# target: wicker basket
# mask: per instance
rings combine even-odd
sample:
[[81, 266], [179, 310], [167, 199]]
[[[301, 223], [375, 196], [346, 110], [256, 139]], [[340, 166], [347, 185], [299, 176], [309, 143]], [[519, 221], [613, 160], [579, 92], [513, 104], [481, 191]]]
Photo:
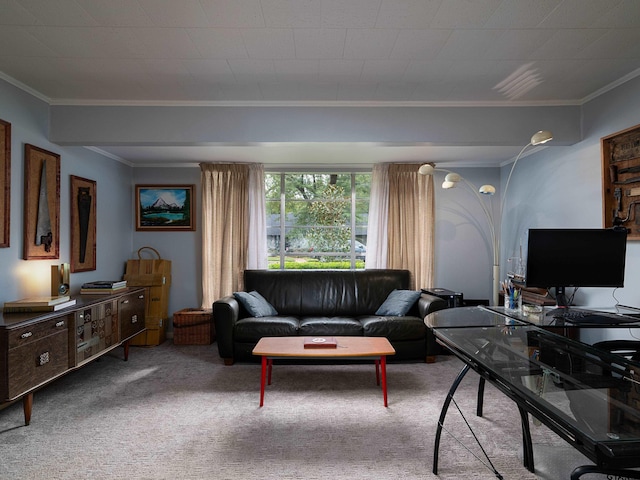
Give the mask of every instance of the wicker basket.
[[215, 328], [213, 323], [212, 310], [207, 310], [191, 308], [184, 309], [174, 313], [173, 318], [173, 340], [174, 344], [183, 345], [207, 345], [215, 342]]

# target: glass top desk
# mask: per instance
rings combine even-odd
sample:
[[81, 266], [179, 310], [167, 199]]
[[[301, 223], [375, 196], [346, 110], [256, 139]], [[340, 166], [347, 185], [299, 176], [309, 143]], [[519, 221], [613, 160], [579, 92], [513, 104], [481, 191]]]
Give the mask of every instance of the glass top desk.
[[489, 381], [517, 404], [522, 420], [524, 463], [526, 468], [534, 472], [532, 448], [529, 429], [528, 414], [532, 415], [581, 452], [595, 464], [578, 467], [571, 473], [571, 479], [576, 480], [583, 474], [597, 472], [640, 479], [640, 472], [627, 469], [640, 466], [640, 364], [627, 359], [485, 308], [468, 307], [442, 310], [428, 315], [425, 320], [437, 339], [465, 363], [450, 389], [441, 412], [436, 435], [433, 472], [437, 475], [438, 453], [441, 432], [449, 405], [460, 382], [471, 368], [481, 376], [481, 387], [478, 393], [478, 412], [480, 416], [483, 381]]

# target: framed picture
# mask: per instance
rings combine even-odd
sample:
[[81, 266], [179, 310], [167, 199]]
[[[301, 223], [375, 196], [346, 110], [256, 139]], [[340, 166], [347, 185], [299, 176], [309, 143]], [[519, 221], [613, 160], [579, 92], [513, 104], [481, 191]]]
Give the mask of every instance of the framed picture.
[[5, 248], [10, 246], [10, 191], [11, 178], [10, 174], [11, 160], [11, 125], [10, 123], [0, 119], [0, 190], [3, 200], [3, 204], [0, 208], [0, 248]]
[[195, 231], [195, 185], [135, 185], [136, 211], [136, 231]]
[[601, 138], [603, 228], [610, 228], [616, 226], [621, 226], [628, 229], [627, 240], [640, 240], [640, 203], [637, 198], [640, 194], [640, 124], [625, 130]]
[[59, 259], [60, 191], [60, 155], [48, 151], [29, 144], [25, 144], [25, 170], [24, 179], [25, 183], [24, 196], [24, 235], [23, 256], [24, 260], [39, 259]]
[[70, 217], [71, 221], [71, 243], [70, 268], [71, 272], [78, 272], [96, 270], [96, 204], [97, 198], [95, 181], [80, 177], [71, 175], [70, 179], [71, 191], [70, 201], [71, 209]]

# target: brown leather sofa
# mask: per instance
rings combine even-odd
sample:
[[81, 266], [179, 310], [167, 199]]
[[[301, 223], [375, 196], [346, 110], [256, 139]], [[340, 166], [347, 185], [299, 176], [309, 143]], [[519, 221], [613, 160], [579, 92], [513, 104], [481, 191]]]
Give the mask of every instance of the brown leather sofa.
[[245, 292], [256, 291], [274, 307], [278, 314], [273, 316], [252, 317], [234, 296], [228, 296], [215, 301], [212, 306], [219, 353], [228, 366], [237, 361], [256, 361], [260, 358], [252, 356], [252, 351], [259, 339], [266, 336], [385, 336], [394, 347], [397, 354], [389, 360], [412, 360], [431, 361], [436, 352], [436, 343], [431, 331], [424, 325], [424, 318], [427, 314], [448, 307], [444, 299], [423, 293], [405, 316], [383, 316], [374, 314], [392, 290], [410, 290], [410, 272], [406, 270], [374, 269], [366, 270], [248, 270], [244, 272]]

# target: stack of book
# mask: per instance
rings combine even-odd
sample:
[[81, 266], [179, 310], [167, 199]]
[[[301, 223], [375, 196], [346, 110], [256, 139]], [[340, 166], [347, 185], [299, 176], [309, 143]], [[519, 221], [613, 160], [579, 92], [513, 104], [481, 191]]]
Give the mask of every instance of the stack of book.
[[32, 297], [10, 302], [5, 302], [3, 308], [3, 313], [19, 313], [44, 312], [57, 311], [72, 306], [76, 304], [76, 300], [72, 299], [68, 296], [46, 296], [42, 297]]
[[127, 288], [127, 280], [120, 280], [118, 281], [100, 281], [90, 282], [82, 284], [80, 292], [82, 294], [112, 294]]

